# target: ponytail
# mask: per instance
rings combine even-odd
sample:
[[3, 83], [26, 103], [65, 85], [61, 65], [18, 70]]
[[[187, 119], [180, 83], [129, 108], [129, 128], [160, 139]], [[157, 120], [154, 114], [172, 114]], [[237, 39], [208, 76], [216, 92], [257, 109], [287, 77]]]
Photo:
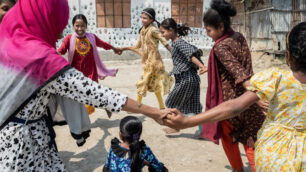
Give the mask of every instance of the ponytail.
[[156, 23], [159, 29], [160, 25], [160, 21], [159, 23], [155, 18], [153, 22], [157, 22]]
[[131, 171], [134, 172], [141, 172], [142, 170], [142, 165], [141, 156], [145, 147], [145, 143], [142, 139], [142, 141], [139, 141], [139, 139], [134, 141], [130, 144], [131, 158]]
[[187, 36], [188, 35], [188, 31], [191, 31], [190, 27], [189, 27], [185, 24], [181, 25], [176, 23], [174, 19], [172, 18], [168, 18], [164, 20], [163, 20], [161, 24], [159, 25], [168, 30], [170, 30], [171, 27], [176, 33], [177, 33], [179, 37], [183, 36]]
[[177, 33], [179, 37], [183, 36], [187, 36], [188, 35], [188, 31], [192, 30], [189, 28], [191, 27], [189, 27], [185, 24], [182, 25], [178, 24], [177, 29]]
[[142, 164], [141, 157], [142, 153], [145, 148], [145, 143], [143, 140], [139, 141], [141, 133], [142, 133], [142, 124], [140, 120], [136, 117], [132, 116], [126, 116], [121, 120], [120, 125], [120, 131], [122, 135], [122, 140], [129, 143], [130, 145], [130, 149], [131, 155], [130, 153], [131, 161], [131, 171], [134, 172], [141, 172], [142, 168]]

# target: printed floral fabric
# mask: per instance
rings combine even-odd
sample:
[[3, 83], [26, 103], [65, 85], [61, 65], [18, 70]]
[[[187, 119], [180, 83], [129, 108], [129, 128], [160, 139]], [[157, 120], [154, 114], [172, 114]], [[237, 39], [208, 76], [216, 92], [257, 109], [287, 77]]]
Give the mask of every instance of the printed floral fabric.
[[270, 102], [266, 119], [262, 127], [258, 133], [258, 139], [255, 145], [255, 155], [256, 171], [260, 172], [267, 171], [284, 171], [299, 172], [306, 171], [306, 156], [305, 158], [306, 148], [305, 144], [306, 138], [306, 134], [305, 130], [306, 126], [306, 84], [302, 84], [297, 80], [294, 77], [291, 71], [277, 68], [272, 68], [256, 74], [252, 77], [251, 82], [252, 86], [248, 87], [248, 90], [256, 92], [259, 98]]
[[[223, 40], [218, 44], [214, 48], [215, 55], [217, 60], [222, 87], [223, 99], [225, 101], [236, 98], [246, 92], [246, 89], [242, 86], [243, 82], [251, 78], [253, 74], [252, 63], [251, 55], [246, 41], [242, 34], [235, 32], [232, 36]], [[248, 145], [248, 141], [252, 142], [251, 139], [255, 142], [257, 138], [257, 131], [261, 128], [263, 121], [264, 123], [265, 116], [262, 109], [256, 104], [254, 104], [238, 116], [227, 120], [234, 128], [230, 134], [234, 142], [240, 142], [245, 145], [253, 147], [255, 145]]]

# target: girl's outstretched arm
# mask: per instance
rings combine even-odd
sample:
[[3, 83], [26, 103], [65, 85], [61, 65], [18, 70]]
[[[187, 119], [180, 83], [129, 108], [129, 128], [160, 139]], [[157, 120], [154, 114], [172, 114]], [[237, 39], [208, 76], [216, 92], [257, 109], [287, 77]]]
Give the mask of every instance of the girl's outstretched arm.
[[179, 129], [181, 129], [193, 127], [202, 124], [220, 121], [231, 118], [238, 115], [250, 106], [258, 101], [259, 99], [255, 92], [248, 91], [236, 99], [233, 99], [222, 103], [206, 112], [190, 117], [184, 117], [179, 111], [175, 109], [171, 109], [172, 114], [171, 115], [167, 115], [167, 119], [164, 120], [166, 124], [167, 125], [172, 128]]
[[67, 51], [69, 48], [70, 41], [71, 35], [67, 36], [64, 38], [64, 39], [62, 44], [58, 50], [57, 50], [59, 54], [64, 55]]
[[134, 52], [140, 55], [141, 55], [140, 51], [139, 50], [141, 47], [142, 42], [141, 39], [140, 34], [137, 42], [136, 45], [129, 47], [125, 47], [121, 48], [121, 51], [124, 51], [129, 50]]
[[104, 50], [108, 50], [112, 49], [115, 53], [116, 54], [121, 55], [122, 52], [121, 49], [120, 49], [116, 47], [114, 47], [110, 44], [104, 41], [103, 41], [95, 35], [96, 43], [97, 47], [100, 47], [106, 49]]
[[164, 121], [163, 120], [170, 111], [168, 109], [162, 110], [146, 105], [142, 104], [140, 104], [136, 101], [132, 99], [128, 98], [126, 103], [122, 108], [122, 110], [129, 112], [136, 113], [140, 113], [145, 115], [153, 119], [158, 123], [161, 125], [163, 125]]

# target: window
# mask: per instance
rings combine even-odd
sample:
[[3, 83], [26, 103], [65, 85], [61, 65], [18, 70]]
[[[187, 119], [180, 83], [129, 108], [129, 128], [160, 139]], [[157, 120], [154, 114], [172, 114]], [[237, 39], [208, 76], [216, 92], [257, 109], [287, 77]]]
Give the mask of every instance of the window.
[[186, 24], [190, 27], [202, 27], [202, 23], [203, 7], [203, 0], [171, 0], [171, 11], [172, 17], [177, 23]]
[[131, 3], [130, 0], [96, 0], [96, 5], [97, 23], [97, 27], [116, 28], [129, 28], [131, 25], [131, 15], [130, 8]]

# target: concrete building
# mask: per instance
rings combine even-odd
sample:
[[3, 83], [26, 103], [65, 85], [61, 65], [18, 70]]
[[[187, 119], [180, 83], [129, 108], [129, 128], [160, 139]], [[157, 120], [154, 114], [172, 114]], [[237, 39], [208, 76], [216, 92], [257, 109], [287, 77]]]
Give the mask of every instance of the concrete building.
[[[156, 19], [161, 22], [164, 19], [171, 17], [175, 19], [179, 23], [187, 23], [192, 29], [192, 33], [185, 38], [188, 42], [197, 46], [203, 49], [209, 49], [212, 45], [211, 39], [207, 37], [202, 22], [203, 11], [209, 7], [210, 0], [69, 0], [70, 12], [70, 17], [69, 24], [65, 30], [64, 35], [73, 33], [71, 22], [74, 15], [81, 13], [87, 17], [89, 23], [87, 32], [96, 34], [98, 37], [114, 46], [121, 47], [135, 45], [139, 35], [138, 33], [141, 26], [141, 22], [140, 18], [141, 12], [144, 8], [151, 7], [155, 9], [156, 13]], [[160, 46], [161, 53], [167, 50], [161, 46]], [[120, 58], [117, 56], [113, 56], [110, 58]], [[166, 53], [169, 57], [169, 53]]]

